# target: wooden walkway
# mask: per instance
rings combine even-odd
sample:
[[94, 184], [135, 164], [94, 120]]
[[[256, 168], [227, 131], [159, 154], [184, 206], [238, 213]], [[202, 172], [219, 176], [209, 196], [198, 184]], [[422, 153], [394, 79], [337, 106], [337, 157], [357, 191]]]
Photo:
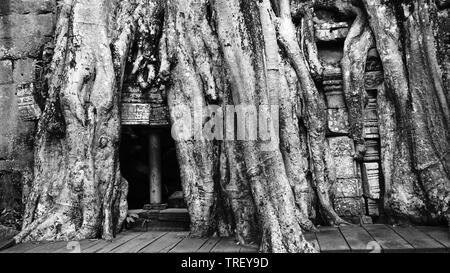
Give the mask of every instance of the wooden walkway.
[[[5, 250], [1, 253], [196, 253], [254, 253], [258, 251], [256, 247], [248, 247], [240, 246], [232, 238], [189, 238], [187, 232], [165, 232], [154, 231], [150, 232], [126, 232], [121, 234], [112, 242], [101, 240], [87, 240], [79, 242], [68, 242], [30, 243], [21, 244]], [[338, 228], [321, 228], [319, 232], [305, 234], [307, 240], [314, 244], [321, 252], [328, 253], [373, 252], [450, 252], [450, 238], [449, 229], [442, 227], [395, 227], [384, 225], [368, 225], [366, 226], [350, 226]]]

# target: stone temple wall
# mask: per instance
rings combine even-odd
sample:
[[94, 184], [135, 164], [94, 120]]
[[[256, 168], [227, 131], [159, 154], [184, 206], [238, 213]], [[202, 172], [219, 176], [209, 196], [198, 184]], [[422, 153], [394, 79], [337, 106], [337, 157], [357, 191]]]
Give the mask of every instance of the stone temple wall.
[[327, 12], [318, 11], [316, 21], [320, 22], [315, 25], [316, 33], [316, 40], [319, 52], [319, 57], [325, 69], [320, 89], [325, 98], [328, 116], [328, 124], [327, 133], [329, 146], [336, 168], [336, 182], [333, 186], [332, 195], [334, 208], [340, 216], [354, 222], [359, 222], [361, 218], [373, 221], [367, 216], [379, 218], [381, 209], [381, 201], [382, 175], [380, 169], [380, 148], [377, 107], [377, 96], [379, 88], [383, 86], [383, 75], [381, 61], [375, 47], [370, 50], [366, 66], [365, 83], [368, 100], [364, 112], [364, 135], [366, 140], [367, 152], [362, 162], [355, 159], [355, 147], [354, 142], [349, 136], [349, 118], [344, 96], [341, 65], [340, 63], [343, 55], [344, 42], [349, 30], [349, 25], [347, 21], [341, 22]]
[[[22, 186], [30, 180], [33, 157], [33, 137], [39, 110], [34, 100], [33, 93], [41, 87], [42, 73], [41, 68], [46, 61], [46, 51], [51, 53], [57, 0], [0, 0], [0, 193], [0, 213], [6, 210], [8, 215], [0, 214], [0, 224], [14, 225], [14, 213], [21, 212]], [[342, 85], [342, 73], [340, 67], [344, 41], [349, 29], [348, 21], [329, 11], [316, 11], [316, 39], [321, 59], [326, 69], [320, 89], [326, 101], [328, 116], [328, 140], [337, 169], [337, 181], [333, 188], [333, 204], [338, 214], [352, 220], [358, 220], [362, 216], [379, 217], [382, 211], [381, 202], [383, 180], [380, 169], [380, 162], [377, 105], [377, 95], [383, 83], [382, 69], [376, 48], [371, 48], [366, 69], [366, 91], [369, 99], [364, 113], [365, 131], [368, 151], [362, 163], [354, 159], [354, 142], [348, 135], [348, 111], [345, 103]], [[153, 126], [166, 126], [167, 110], [157, 94], [150, 93], [143, 98], [133, 85], [126, 85], [122, 105], [124, 125], [131, 124], [145, 124]], [[438, 46], [438, 60], [442, 69], [446, 88], [450, 85], [449, 45], [450, 37], [449, 0], [439, 0], [439, 12], [436, 17], [436, 35]]]
[[0, 225], [4, 224], [12, 227], [17, 219], [13, 216], [22, 210], [22, 184], [30, 180], [33, 157], [33, 138], [36, 124], [34, 120], [35, 112], [40, 110], [34, 108], [32, 92], [35, 87], [39, 85], [40, 67], [45, 46], [50, 45], [53, 40], [52, 36], [54, 31], [56, 0], [0, 0], [0, 7], [0, 137], [0, 214]]

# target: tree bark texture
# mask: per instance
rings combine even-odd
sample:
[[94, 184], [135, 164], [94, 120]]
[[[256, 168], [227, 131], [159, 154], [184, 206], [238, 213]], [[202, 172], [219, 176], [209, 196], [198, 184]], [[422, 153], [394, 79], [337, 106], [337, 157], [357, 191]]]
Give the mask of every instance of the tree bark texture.
[[[375, 44], [381, 57], [386, 83], [378, 94], [381, 143], [381, 163], [384, 180], [384, 207], [393, 219], [423, 223], [449, 223], [449, 121], [448, 90], [443, 78], [434, 35], [436, 5], [430, 0], [404, 1], [365, 0], [360, 1], [242, 0], [64, 0], [60, 5], [53, 60], [48, 72], [48, 91], [41, 95], [45, 102], [36, 137], [34, 182], [27, 203], [22, 232], [16, 237], [16, 241], [98, 238], [113, 239], [126, 215], [127, 182], [121, 177], [118, 150], [120, 142], [120, 99], [125, 70], [129, 68], [143, 92], [156, 88], [167, 94], [183, 189], [191, 220], [191, 236], [234, 235], [241, 244], [257, 243], [264, 252], [315, 252], [302, 235], [303, 230], [314, 230], [318, 221], [311, 216], [315, 202], [325, 225], [348, 225], [333, 209], [331, 189], [336, 182], [336, 170], [327, 139], [327, 116], [325, 98], [317, 86], [325, 69], [319, 59], [314, 30], [315, 9], [330, 9], [352, 21], [344, 46], [341, 64], [346, 105], [349, 110], [350, 136], [356, 144], [356, 159], [362, 159], [366, 151], [363, 111], [366, 104], [364, 74], [369, 49]], [[268, 138], [252, 137], [251, 123], [234, 124], [235, 114], [239, 116], [239, 107], [267, 109], [278, 118], [271, 116], [256, 128], [265, 126], [270, 133]], [[219, 122], [212, 128], [204, 110], [212, 111]], [[250, 139], [242, 140], [233, 135], [235, 127]], [[213, 130], [216, 139], [204, 138]]]

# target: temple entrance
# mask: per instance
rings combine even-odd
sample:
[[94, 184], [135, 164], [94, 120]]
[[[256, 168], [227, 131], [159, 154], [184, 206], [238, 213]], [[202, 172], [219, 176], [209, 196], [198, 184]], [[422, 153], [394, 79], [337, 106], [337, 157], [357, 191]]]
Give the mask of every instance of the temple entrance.
[[144, 126], [123, 126], [122, 131], [122, 140], [120, 150], [121, 171], [123, 176], [129, 183], [128, 203], [130, 210], [143, 209], [158, 209], [166, 207], [183, 207], [182, 201], [180, 173], [178, 163], [176, 156], [175, 144], [168, 128], [154, 129]]

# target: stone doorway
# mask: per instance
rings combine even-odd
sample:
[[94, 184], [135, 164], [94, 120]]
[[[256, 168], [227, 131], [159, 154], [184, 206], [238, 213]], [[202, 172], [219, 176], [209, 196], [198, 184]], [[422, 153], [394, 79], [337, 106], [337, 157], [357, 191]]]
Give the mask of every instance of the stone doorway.
[[183, 200], [179, 167], [176, 155], [175, 144], [168, 128], [151, 128], [147, 126], [123, 126], [122, 131], [122, 138], [120, 150], [121, 171], [123, 176], [129, 183], [128, 202], [130, 210], [149, 208], [154, 208], [158, 209], [163, 208], [166, 204], [170, 207], [183, 207]]

